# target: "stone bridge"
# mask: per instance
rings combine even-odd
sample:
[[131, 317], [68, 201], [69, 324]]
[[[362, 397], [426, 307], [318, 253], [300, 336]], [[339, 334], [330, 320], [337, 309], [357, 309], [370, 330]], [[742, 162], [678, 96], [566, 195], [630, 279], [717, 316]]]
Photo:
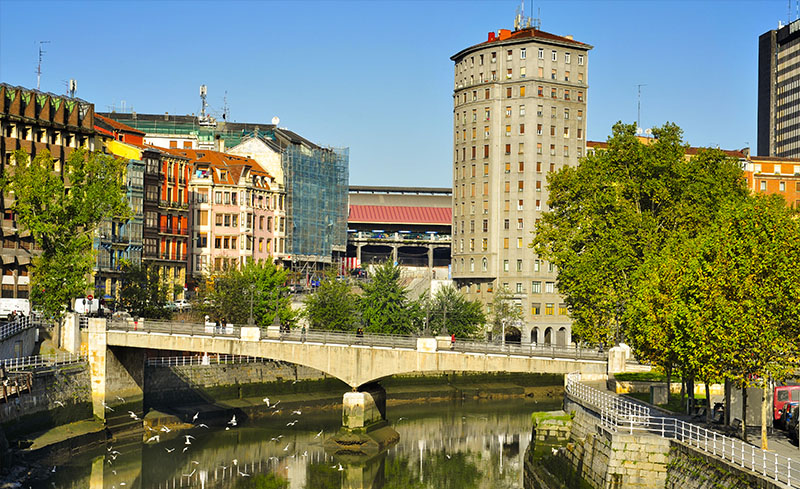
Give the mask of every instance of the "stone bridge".
[[[452, 344], [449, 337], [414, 337], [383, 335], [362, 335], [333, 332], [283, 333], [275, 326], [262, 331], [259, 327], [222, 326], [167, 322], [113, 322], [106, 324], [105, 319], [90, 319], [89, 324], [89, 359], [92, 377], [92, 394], [95, 414], [103, 420], [112, 409], [140, 413], [142, 409], [144, 358], [144, 350], [151, 349], [260, 357], [289, 362], [313, 368], [344, 381], [355, 391], [344, 396], [346, 405], [349, 397], [357, 398], [356, 403], [372, 405], [372, 400], [364, 401], [357, 391], [370, 384], [373, 396], [382, 397], [374, 388], [376, 381], [394, 374], [452, 372], [519, 372], [564, 374], [579, 371], [584, 378], [606, 378], [607, 356], [597, 351], [551, 345], [506, 345], [459, 340]], [[385, 416], [385, 399], [375, 399], [378, 410], [366, 409], [376, 418]], [[367, 412], [364, 424], [373, 421]]]

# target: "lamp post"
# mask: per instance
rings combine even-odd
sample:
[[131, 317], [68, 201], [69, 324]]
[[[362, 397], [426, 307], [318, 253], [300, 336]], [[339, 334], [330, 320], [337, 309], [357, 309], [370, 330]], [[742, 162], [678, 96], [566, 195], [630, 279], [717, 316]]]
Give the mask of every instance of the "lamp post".
[[253, 307], [255, 288], [255, 284], [251, 284], [250, 287], [250, 309], [248, 321], [248, 326], [254, 326]]
[[506, 319], [504, 318], [502, 319], [501, 320], [502, 329], [501, 338], [501, 343], [504, 348], [505, 344], [505, 331]]

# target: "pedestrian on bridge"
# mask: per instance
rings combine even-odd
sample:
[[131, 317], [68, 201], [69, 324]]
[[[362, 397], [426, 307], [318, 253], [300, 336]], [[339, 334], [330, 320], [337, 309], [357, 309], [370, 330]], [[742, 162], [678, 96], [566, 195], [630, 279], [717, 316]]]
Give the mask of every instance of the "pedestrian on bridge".
[[305, 342], [306, 336], [306, 328], [305, 323], [302, 327], [301, 332], [301, 342]]
[[454, 350], [455, 344], [455, 335], [453, 334], [451, 334], [451, 342], [450, 349], [453, 350]]

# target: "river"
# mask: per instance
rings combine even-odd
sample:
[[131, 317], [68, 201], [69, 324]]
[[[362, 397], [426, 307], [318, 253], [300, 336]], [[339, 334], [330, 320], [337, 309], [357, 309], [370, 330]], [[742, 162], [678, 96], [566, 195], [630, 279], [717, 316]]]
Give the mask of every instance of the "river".
[[532, 412], [559, 409], [560, 402], [545, 403], [524, 399], [502, 399], [416, 405], [398, 405], [388, 407], [389, 422], [400, 434], [400, 441], [386, 452], [369, 460], [332, 457], [322, 447], [323, 440], [338, 429], [341, 419], [339, 411], [313, 411], [297, 414], [288, 409], [279, 414], [226, 426], [196, 427], [180, 433], [159, 432], [159, 441], [146, 444], [139, 441], [118, 442], [60, 461], [47, 461], [47, 479], [26, 483], [32, 489], [142, 489], [197, 488], [267, 489], [287, 487], [293, 489], [407, 488], [412, 489], [522, 488], [523, 454], [530, 441]]

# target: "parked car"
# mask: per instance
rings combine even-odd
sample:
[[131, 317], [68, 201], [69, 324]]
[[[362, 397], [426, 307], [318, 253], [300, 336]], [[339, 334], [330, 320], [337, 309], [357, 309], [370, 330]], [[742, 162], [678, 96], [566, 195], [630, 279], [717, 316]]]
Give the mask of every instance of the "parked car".
[[798, 423], [798, 419], [800, 416], [800, 407], [795, 406], [790, 415], [786, 423], [786, 428], [790, 439], [797, 442], [800, 437], [800, 433], [798, 431], [800, 424]]
[[352, 276], [356, 278], [366, 278], [367, 276], [367, 271], [361, 268], [355, 268], [350, 271], [351, 276]]
[[290, 293], [297, 294], [305, 292], [305, 286], [301, 284], [290, 284], [289, 289]]
[[773, 403], [773, 419], [776, 426], [783, 428], [782, 419], [784, 408], [787, 403], [800, 403], [800, 385], [786, 385], [782, 386], [777, 386], [774, 388]]
[[191, 303], [189, 302], [185, 299], [179, 299], [174, 303], [177, 310], [182, 312], [191, 310]]

